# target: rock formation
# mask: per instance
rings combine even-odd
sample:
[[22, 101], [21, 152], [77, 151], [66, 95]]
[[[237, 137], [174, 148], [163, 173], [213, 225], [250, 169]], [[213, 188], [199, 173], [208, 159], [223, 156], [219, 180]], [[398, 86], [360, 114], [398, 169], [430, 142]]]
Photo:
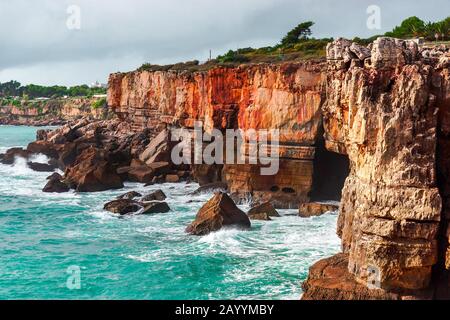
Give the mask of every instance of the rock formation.
[[299, 216], [302, 217], [308, 217], [319, 216], [327, 212], [333, 212], [338, 210], [339, 206], [331, 204], [325, 203], [311, 202], [309, 203], [301, 203], [299, 209]]
[[225, 193], [216, 193], [213, 198], [208, 201], [200, 210], [197, 215], [195, 221], [186, 228], [186, 232], [191, 234], [200, 236], [208, 234], [208, 233], [220, 230], [222, 227], [231, 226], [245, 229], [250, 228], [251, 224], [249, 219], [245, 213], [238, 208], [230, 197]]
[[[272, 202], [278, 208], [294, 207], [319, 198], [321, 194], [334, 195], [342, 182], [342, 175], [328, 180], [323, 172], [336, 164], [335, 170], [344, 171], [345, 157], [350, 169], [343, 189], [338, 228], [344, 254], [323, 261], [312, 268], [310, 277], [305, 286], [305, 298], [412, 298], [437, 297], [448, 289], [448, 278], [446, 268], [450, 268], [450, 253], [447, 226], [450, 190], [448, 179], [450, 168], [449, 140], [450, 136], [449, 51], [448, 47], [419, 48], [415, 42], [388, 38], [380, 38], [367, 47], [340, 38], [327, 47], [327, 63], [319, 61], [273, 65], [247, 65], [234, 68], [214, 68], [208, 71], [191, 73], [178, 71], [134, 72], [126, 74], [113, 74], [110, 79], [109, 104], [122, 119], [133, 124], [133, 128], [153, 127], [163, 122], [170, 126], [192, 128], [195, 121], [203, 121], [203, 130], [236, 128], [245, 129], [280, 129], [280, 170], [276, 176], [260, 176], [258, 164], [193, 167], [197, 180], [205, 184], [215, 182], [202, 177], [213, 176], [216, 181], [227, 183], [233, 198], [238, 200], [249, 197], [256, 203]], [[325, 193], [320, 189], [335, 182], [335, 189]], [[379, 291], [365, 290], [374, 282]]]
[[[319, 136], [321, 121], [320, 107], [323, 101], [323, 94], [322, 90], [325, 64], [321, 62], [299, 62], [276, 65], [244, 65], [237, 68], [216, 68], [206, 71], [193, 73], [177, 71], [137, 71], [125, 74], [119, 73], [111, 75], [109, 80], [108, 103], [120, 119], [132, 124], [134, 130], [138, 130], [160, 126], [179, 126], [193, 129], [195, 121], [202, 121], [205, 132], [209, 132], [214, 128], [222, 130], [229, 129], [280, 129], [281, 170], [275, 176], [261, 176], [259, 168], [249, 164], [221, 166], [192, 166], [193, 175], [200, 184], [219, 182], [226, 182], [234, 199], [238, 200], [251, 196], [255, 202], [272, 202], [278, 207], [298, 207], [298, 203], [307, 200], [312, 185], [313, 163], [316, 141]], [[141, 160], [146, 161], [150, 157], [145, 156]]]
[[[366, 47], [339, 38], [327, 47], [327, 61], [286, 62], [277, 64], [244, 65], [232, 68], [218, 66], [206, 71], [140, 71], [112, 74], [109, 80], [108, 103], [117, 118], [106, 121], [77, 121], [52, 132], [38, 131], [38, 141], [29, 145], [27, 149], [12, 149], [0, 157], [3, 163], [12, 164], [17, 156], [27, 158], [36, 153], [42, 153], [55, 160], [65, 172], [64, 177], [50, 180], [49, 190], [63, 190], [66, 184], [79, 191], [96, 191], [121, 187], [125, 179], [150, 184], [194, 179], [204, 187], [198, 193], [218, 186], [229, 191], [234, 200], [250, 199], [255, 205], [270, 202], [275, 208], [308, 208], [308, 203], [324, 200], [341, 200], [337, 233], [342, 239], [342, 253], [317, 263], [311, 268], [309, 277], [304, 286], [304, 299], [404, 299], [449, 297], [450, 248], [449, 244], [450, 196], [450, 49], [444, 46], [419, 48], [415, 42], [382, 37]], [[202, 121], [202, 133], [231, 129], [280, 130], [279, 169], [275, 175], [264, 176], [260, 174], [261, 164], [249, 164], [248, 146], [245, 142], [246, 164], [211, 164], [174, 165], [169, 158], [172, 143], [170, 133], [173, 128], [193, 130], [197, 121]], [[227, 225], [251, 226], [248, 218], [225, 193], [219, 193], [200, 210], [195, 222], [186, 230], [192, 234], [203, 235]]]
[[[445, 247], [445, 225], [442, 198], [445, 194], [441, 180], [445, 180], [440, 164], [444, 167], [446, 135], [443, 131], [449, 102], [448, 68], [443, 68], [438, 65], [443, 56], [449, 57], [448, 49], [435, 61], [422, 59], [419, 49], [414, 42], [380, 37], [371, 46], [371, 52], [362, 60], [355, 54], [350, 60], [345, 58], [355, 45], [340, 39], [328, 46], [329, 69], [327, 77], [326, 101], [323, 106], [323, 117], [326, 145], [329, 150], [348, 155], [351, 169], [343, 190], [338, 227], [338, 233], [342, 240], [342, 247], [344, 254], [335, 259], [327, 259], [313, 266], [309, 278], [304, 286], [306, 299], [389, 298], [409, 299], [414, 298], [438, 298], [436, 277], [446, 272], [442, 268]], [[379, 289], [367, 291], [367, 287]]]

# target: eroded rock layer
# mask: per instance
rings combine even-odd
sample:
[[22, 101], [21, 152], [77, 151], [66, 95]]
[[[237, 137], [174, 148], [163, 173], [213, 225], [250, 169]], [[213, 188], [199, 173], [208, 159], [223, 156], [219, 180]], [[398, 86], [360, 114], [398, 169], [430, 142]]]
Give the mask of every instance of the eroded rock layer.
[[112, 74], [110, 78], [108, 103], [122, 120], [129, 122], [137, 130], [158, 125], [162, 122], [171, 125], [193, 128], [195, 121], [202, 121], [204, 130], [209, 133], [213, 128], [222, 130], [231, 129], [280, 130], [279, 140], [280, 144], [281, 161], [279, 173], [274, 176], [261, 176], [260, 171], [257, 167], [249, 164], [225, 166], [221, 175], [229, 184], [229, 188], [235, 199], [242, 199], [250, 196], [263, 202], [270, 200], [276, 201], [279, 207], [297, 207], [299, 202], [307, 200], [311, 188], [315, 147], [321, 123], [321, 114], [320, 109], [323, 102], [323, 71], [326, 64], [319, 62], [305, 62], [274, 65], [261, 65], [243, 66], [236, 68], [216, 68], [209, 71], [193, 73], [183, 72], [140, 72]]
[[[442, 197], [446, 194], [437, 178], [436, 153], [443, 160], [445, 156], [445, 139], [441, 138], [438, 145], [437, 129], [443, 126], [442, 108], [448, 108], [448, 63], [446, 67], [441, 63], [449, 56], [445, 48], [438, 59], [427, 60], [414, 42], [385, 38], [380, 38], [370, 46], [371, 52], [362, 60], [355, 55], [345, 60], [343, 52], [351, 52], [352, 43], [340, 39], [328, 46], [329, 69], [327, 76], [326, 100], [323, 110], [326, 146], [330, 150], [348, 155], [351, 169], [343, 190], [338, 227], [338, 233], [342, 240], [342, 249], [348, 256], [348, 270], [358, 284], [366, 286], [373, 282], [386, 293], [400, 293], [415, 296], [419, 292], [436, 286], [433, 275], [440, 269], [438, 263], [443, 240], [438, 237], [442, 226]], [[324, 298], [324, 291], [314, 286], [315, 268], [312, 268], [305, 294], [307, 298]], [[348, 298], [352, 296], [338, 294], [334, 296], [328, 291], [327, 298]], [[335, 273], [335, 281], [349, 276]], [[447, 160], [441, 162], [442, 170], [446, 170]]]

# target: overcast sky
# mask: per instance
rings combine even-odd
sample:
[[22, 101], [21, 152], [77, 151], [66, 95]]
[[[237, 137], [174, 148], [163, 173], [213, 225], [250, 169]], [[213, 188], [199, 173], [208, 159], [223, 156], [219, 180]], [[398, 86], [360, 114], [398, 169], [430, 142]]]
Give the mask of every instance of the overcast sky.
[[[409, 16], [416, 15], [425, 20], [433, 21], [442, 19], [450, 14], [450, 0], [228, 0], [30, 0], [0, 0], [0, 83], [14, 79], [23, 83], [75, 85], [83, 83], [106, 82], [108, 74], [112, 72], [133, 70], [145, 62], [163, 64], [196, 59], [206, 61], [210, 48], [214, 56], [239, 47], [275, 45], [284, 34], [301, 21], [310, 20], [317, 22], [313, 29], [314, 37], [364, 37], [386, 32]], [[366, 12], [369, 5], [378, 5], [381, 10], [381, 30], [368, 30], [366, 23], [369, 16]], [[76, 16], [67, 12], [71, 5], [77, 5], [80, 9], [80, 29], [68, 29], [67, 20]]]

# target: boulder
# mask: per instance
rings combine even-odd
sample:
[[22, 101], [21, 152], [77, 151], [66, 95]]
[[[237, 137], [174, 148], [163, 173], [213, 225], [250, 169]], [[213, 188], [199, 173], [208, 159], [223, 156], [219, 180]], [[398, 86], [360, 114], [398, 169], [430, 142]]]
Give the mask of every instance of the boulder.
[[59, 173], [55, 172], [54, 173], [47, 177], [46, 180], [54, 180], [52, 179], [62, 180], [63, 178]]
[[178, 175], [170, 174], [171, 175], [166, 175], [165, 181], [168, 183], [176, 183], [180, 181], [180, 179]]
[[205, 235], [211, 232], [217, 231], [226, 226], [232, 226], [247, 229], [251, 227], [251, 223], [247, 215], [243, 211], [239, 209], [230, 197], [225, 193], [216, 193], [213, 198], [208, 201], [200, 210], [197, 215], [195, 221], [186, 228], [186, 232], [195, 235]]
[[349, 46], [349, 50], [357, 56], [359, 60], [364, 60], [369, 57], [371, 56], [371, 50], [368, 48], [364, 46], [360, 45], [356, 43], [352, 43], [350, 47]]
[[140, 160], [148, 165], [157, 162], [169, 162], [170, 158], [169, 141], [169, 134], [168, 130], [164, 130], [154, 138], [146, 147], [139, 157]]
[[163, 201], [167, 198], [166, 196], [162, 190], [158, 190], [154, 192], [144, 196], [141, 200], [143, 202], [159, 201]]
[[141, 214], [149, 214], [166, 213], [170, 211], [172, 211], [166, 202], [145, 202], [147, 203], [143, 203], [144, 208]]
[[300, 204], [299, 211], [299, 216], [302, 217], [307, 217], [318, 216], [322, 215], [327, 212], [334, 212], [340, 209], [338, 205], [329, 204], [313, 202], [312, 203], [308, 203]]
[[135, 191], [130, 191], [130, 192], [123, 194], [117, 197], [118, 200], [122, 199], [131, 200], [136, 199], [134, 198], [142, 197], [142, 194], [139, 193]]
[[168, 173], [170, 169], [170, 165], [169, 162], [154, 162], [146, 165], [151, 168], [156, 176], [162, 175]]
[[142, 204], [136, 201], [128, 199], [118, 199], [120, 200], [116, 200], [106, 203], [104, 206], [104, 210], [106, 210], [113, 213], [123, 215], [135, 213], [142, 209]]
[[57, 166], [50, 164], [39, 163], [33, 162], [28, 162], [27, 164], [29, 168], [35, 171], [40, 172], [51, 172], [55, 171], [56, 168], [57, 170]]
[[43, 154], [49, 157], [50, 158], [54, 158], [58, 159], [59, 155], [58, 149], [56, 145], [47, 141], [37, 141], [30, 143], [27, 147], [27, 151], [32, 154]]
[[1, 159], [1, 163], [9, 165], [14, 164], [16, 158], [19, 157], [26, 159], [28, 159], [28, 157], [32, 154], [28, 151], [21, 148], [12, 148], [7, 150], [5, 154], [2, 155]]
[[250, 219], [257, 220], [262, 220], [271, 221], [270, 217], [280, 217], [279, 213], [277, 211], [270, 202], [267, 202], [260, 205], [251, 208], [247, 214], [248, 215]]
[[131, 167], [129, 171], [128, 172], [128, 177], [130, 181], [142, 183], [148, 183], [152, 181], [155, 175], [153, 169], [149, 167], [146, 165], [140, 165], [142, 166], [135, 167]]
[[46, 193], [63, 193], [67, 192], [71, 189], [70, 188], [66, 183], [62, 182], [60, 178], [56, 176], [52, 177], [54, 178], [49, 179], [49, 180], [45, 186], [42, 191]]
[[91, 146], [83, 151], [72, 166], [67, 169], [65, 175], [66, 179], [70, 184], [70, 186], [80, 192], [96, 192], [114, 189], [118, 189], [123, 188], [123, 183], [120, 177], [116, 172], [116, 168], [109, 163], [106, 153], [106, 151], [97, 149], [97, 148]]

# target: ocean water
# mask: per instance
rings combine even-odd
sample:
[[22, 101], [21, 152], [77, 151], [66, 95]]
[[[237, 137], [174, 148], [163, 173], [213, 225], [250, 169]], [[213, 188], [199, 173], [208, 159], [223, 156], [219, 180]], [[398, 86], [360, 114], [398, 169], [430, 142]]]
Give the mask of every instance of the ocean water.
[[[41, 190], [49, 173], [37, 173], [27, 168], [25, 161], [17, 160], [13, 166], [0, 165], [0, 299], [267, 299], [298, 299], [301, 295], [301, 282], [306, 278], [309, 266], [319, 259], [330, 256], [339, 251], [339, 240], [335, 234], [337, 215], [333, 214], [304, 219], [297, 217], [295, 210], [280, 210], [282, 216], [270, 222], [253, 222], [251, 231], [224, 230], [202, 237], [188, 236], [183, 230], [194, 218], [198, 210], [212, 195], [188, 196], [198, 185], [170, 184], [146, 188], [137, 184], [127, 184], [123, 190], [84, 194], [71, 193], [61, 194], [44, 194]], [[118, 195], [131, 190], [147, 193], [160, 187], [167, 195], [172, 212], [150, 216], [117, 217], [102, 210], [103, 204]], [[0, 126], [0, 153], [13, 146], [25, 146], [34, 139], [37, 128]], [[38, 156], [38, 161], [46, 161], [45, 156]]]

